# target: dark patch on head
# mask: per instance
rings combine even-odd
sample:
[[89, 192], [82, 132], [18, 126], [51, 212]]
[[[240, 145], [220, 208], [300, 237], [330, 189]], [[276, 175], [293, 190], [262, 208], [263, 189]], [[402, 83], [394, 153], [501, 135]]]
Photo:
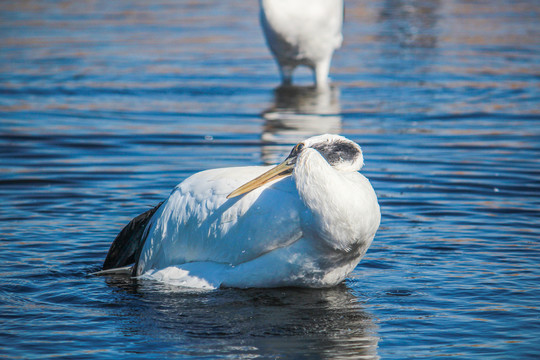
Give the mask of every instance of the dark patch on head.
[[300, 142], [293, 148], [289, 156], [297, 156], [298, 154], [304, 147], [305, 146], [303, 142]]
[[292, 150], [287, 159], [290, 164], [294, 164], [298, 155], [304, 147], [305, 146], [303, 142], [299, 143], [292, 149]]
[[316, 150], [326, 159], [329, 164], [333, 166], [344, 162], [353, 163], [358, 157], [360, 153], [358, 149], [355, 145], [345, 141], [339, 140], [331, 142], [315, 144], [311, 147]]

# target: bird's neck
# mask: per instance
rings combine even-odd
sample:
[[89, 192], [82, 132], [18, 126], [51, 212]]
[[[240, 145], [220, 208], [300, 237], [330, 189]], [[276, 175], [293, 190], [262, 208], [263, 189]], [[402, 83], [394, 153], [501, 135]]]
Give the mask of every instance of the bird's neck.
[[298, 191], [309, 212], [318, 237], [326, 244], [338, 251], [351, 252], [365, 252], [369, 246], [379, 225], [380, 215], [378, 203], [374, 192], [368, 180], [358, 173], [345, 173], [334, 169], [327, 162], [316, 150], [307, 149], [298, 157], [293, 176], [295, 180]]

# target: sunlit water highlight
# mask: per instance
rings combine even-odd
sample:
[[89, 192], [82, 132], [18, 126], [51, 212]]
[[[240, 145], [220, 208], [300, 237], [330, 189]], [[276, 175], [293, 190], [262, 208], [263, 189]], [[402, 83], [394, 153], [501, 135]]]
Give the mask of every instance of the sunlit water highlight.
[[[332, 72], [334, 89], [322, 95], [305, 88], [276, 90], [279, 78], [258, 26], [256, 1], [198, 1], [34, 1], [0, 2], [0, 339], [0, 355], [9, 358], [256, 358], [383, 358], [526, 359], [540, 355], [540, 267], [540, 160], [540, 9], [535, 1], [347, 1], [344, 47], [335, 54]], [[366, 257], [342, 286], [327, 290], [292, 289], [188, 291], [148, 281], [136, 282], [120, 277], [96, 277], [87, 275], [99, 268], [114, 236], [128, 220], [162, 200], [174, 185], [193, 173], [209, 168], [277, 162], [297, 140], [322, 132], [339, 132], [361, 144], [366, 161], [364, 171], [378, 193], [383, 214], [381, 227]], [[310, 82], [310, 73], [300, 70], [295, 79], [304, 86]]]

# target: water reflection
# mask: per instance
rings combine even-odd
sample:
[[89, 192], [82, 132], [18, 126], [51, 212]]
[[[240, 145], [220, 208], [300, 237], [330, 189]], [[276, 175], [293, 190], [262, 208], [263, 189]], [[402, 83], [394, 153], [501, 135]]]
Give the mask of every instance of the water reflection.
[[264, 163], [273, 164], [281, 161], [290, 150], [291, 145], [311, 136], [326, 133], [341, 133], [341, 110], [339, 98], [340, 93], [339, 88], [333, 87], [318, 90], [312, 87], [292, 86], [278, 87], [274, 92], [274, 101], [273, 106], [261, 114], [265, 121], [262, 136], [263, 145], [262, 150], [262, 158]]
[[[141, 337], [164, 345], [163, 351], [171, 351], [166, 347], [185, 347], [194, 356], [214, 356], [226, 351], [229, 355], [241, 357], [274, 354], [276, 358], [285, 354], [289, 357], [318, 358], [356, 358], [377, 359], [378, 338], [376, 334], [377, 329], [372, 320], [372, 315], [363, 310], [357, 299], [345, 285], [325, 290], [301, 289], [252, 289], [248, 290], [224, 289], [208, 292], [187, 291], [181, 288], [145, 281], [137, 283], [128, 279], [108, 278], [109, 285], [114, 288], [120, 288], [125, 295], [117, 298], [124, 317], [128, 318], [122, 331], [129, 337]], [[208, 348], [208, 339], [213, 339], [215, 345]]]

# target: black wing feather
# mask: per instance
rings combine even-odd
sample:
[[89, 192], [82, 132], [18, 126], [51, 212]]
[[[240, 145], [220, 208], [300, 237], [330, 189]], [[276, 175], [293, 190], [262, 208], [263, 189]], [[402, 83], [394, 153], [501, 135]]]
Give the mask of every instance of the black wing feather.
[[103, 270], [113, 269], [126, 266], [135, 263], [137, 260], [144, 244], [143, 236], [147, 225], [149, 221], [162, 204], [162, 202], [155, 207], [143, 213], [132, 220], [122, 229], [113, 242], [109, 250], [103, 265]]

